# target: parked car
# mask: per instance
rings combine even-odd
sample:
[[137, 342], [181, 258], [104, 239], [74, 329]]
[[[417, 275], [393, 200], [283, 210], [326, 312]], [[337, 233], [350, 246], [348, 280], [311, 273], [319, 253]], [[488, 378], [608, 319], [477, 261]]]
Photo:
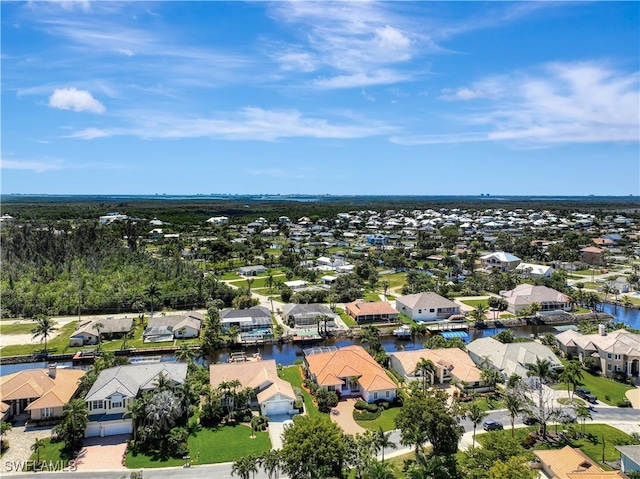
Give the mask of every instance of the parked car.
[[591, 393], [588, 389], [584, 388], [577, 388], [575, 391], [575, 395], [581, 398], [590, 403], [596, 403], [597, 401], [597, 397]]
[[498, 430], [502, 430], [503, 428], [503, 424], [499, 422], [492, 420], [487, 420], [483, 423], [483, 427], [485, 431]]
[[537, 424], [539, 421], [538, 419], [534, 417], [528, 416], [523, 419], [523, 423], [528, 426]]

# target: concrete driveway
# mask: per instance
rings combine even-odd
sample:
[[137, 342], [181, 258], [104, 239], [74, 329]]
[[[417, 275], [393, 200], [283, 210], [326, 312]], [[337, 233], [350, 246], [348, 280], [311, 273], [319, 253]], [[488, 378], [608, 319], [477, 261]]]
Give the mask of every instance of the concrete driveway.
[[353, 418], [353, 413], [355, 402], [358, 400], [354, 398], [350, 398], [340, 401], [336, 407], [331, 410], [331, 420], [342, 428], [345, 434], [357, 434], [362, 433], [366, 430], [358, 425]]
[[130, 436], [125, 434], [113, 436], [88, 438], [84, 440], [83, 447], [78, 455], [76, 463], [78, 471], [91, 470], [108, 470], [119, 471], [127, 469], [121, 464], [126, 451], [127, 441]]
[[284, 430], [284, 425], [285, 421], [289, 421], [291, 419], [289, 415], [279, 415], [275, 416], [269, 416], [269, 422], [268, 431], [270, 439], [271, 439], [272, 449], [282, 449], [282, 434]]

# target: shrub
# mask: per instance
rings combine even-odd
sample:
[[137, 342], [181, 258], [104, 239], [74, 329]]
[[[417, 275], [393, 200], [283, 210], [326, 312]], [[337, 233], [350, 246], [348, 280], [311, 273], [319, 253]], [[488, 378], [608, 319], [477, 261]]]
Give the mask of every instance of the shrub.
[[369, 421], [377, 419], [381, 416], [382, 412], [382, 410], [378, 408], [375, 412], [371, 412], [367, 411], [360, 412], [354, 411], [353, 416], [355, 420], [362, 421]]
[[383, 410], [388, 409], [390, 406], [389, 402], [385, 400], [379, 400], [381, 399], [377, 400], [376, 399], [375, 403], [377, 406]]
[[626, 398], [617, 402], [617, 407], [632, 407], [632, 406], [631, 402], [627, 399]]
[[254, 416], [251, 420], [251, 426], [254, 431], [265, 431], [268, 425], [268, 418], [265, 416]]
[[189, 434], [186, 428], [182, 427], [173, 427], [170, 431], [167, 437], [167, 444], [168, 452], [170, 456], [176, 458], [180, 458], [188, 454], [188, 436]]
[[627, 374], [623, 371], [615, 371], [612, 376], [612, 379], [617, 382], [623, 383], [627, 384], [628, 380]]
[[536, 433], [529, 433], [528, 435], [524, 437], [521, 443], [522, 447], [526, 449], [530, 449], [530, 448], [534, 447], [537, 441], [535, 434]]
[[366, 402], [362, 400], [357, 400], [354, 406], [354, 407], [356, 410], [361, 411], [367, 408], [367, 404]]
[[379, 409], [379, 407], [375, 404], [367, 404], [365, 408], [365, 410], [371, 413], [374, 413], [378, 411]]
[[338, 404], [339, 400], [338, 396], [335, 391], [329, 391], [325, 389], [319, 388], [316, 393], [316, 400], [318, 408], [320, 412], [328, 412], [334, 407]]

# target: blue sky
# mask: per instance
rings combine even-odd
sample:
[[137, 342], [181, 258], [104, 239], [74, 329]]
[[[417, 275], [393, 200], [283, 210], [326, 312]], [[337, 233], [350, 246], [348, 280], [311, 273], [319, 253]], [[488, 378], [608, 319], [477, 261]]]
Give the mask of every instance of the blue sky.
[[614, 195], [640, 195], [639, 108], [640, 19], [638, 2], [335, 2], [92, 2], [50, 1], [46, 2], [2, 2], [2, 193], [94, 194], [299, 193], [319, 194]]

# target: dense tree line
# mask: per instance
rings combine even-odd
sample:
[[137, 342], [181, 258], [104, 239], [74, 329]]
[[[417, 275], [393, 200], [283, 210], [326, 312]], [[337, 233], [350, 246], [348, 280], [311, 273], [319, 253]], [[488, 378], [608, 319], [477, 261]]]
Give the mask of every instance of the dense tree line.
[[[127, 224], [106, 227], [93, 222], [79, 222], [73, 227], [36, 227], [30, 224], [3, 227], [0, 244], [3, 273], [1, 281], [1, 299], [4, 317], [16, 316], [33, 317], [39, 315], [69, 315], [81, 313], [97, 314], [124, 311], [142, 312], [152, 304], [145, 292], [152, 283], [160, 290], [155, 306], [183, 309], [204, 307], [208, 299], [220, 299], [230, 307], [237, 293], [228, 286], [198, 270], [195, 264], [185, 262], [179, 255], [163, 257], [142, 250], [132, 236], [136, 234], [133, 227]], [[128, 231], [129, 237], [123, 239]]]

